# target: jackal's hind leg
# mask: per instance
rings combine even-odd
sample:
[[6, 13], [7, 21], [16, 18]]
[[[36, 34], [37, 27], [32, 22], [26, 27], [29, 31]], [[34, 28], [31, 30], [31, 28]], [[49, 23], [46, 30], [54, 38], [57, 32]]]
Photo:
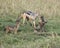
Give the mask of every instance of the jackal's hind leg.
[[9, 31], [9, 29], [6, 29], [6, 33], [10, 32]]
[[17, 28], [14, 28], [14, 34], [17, 34]]

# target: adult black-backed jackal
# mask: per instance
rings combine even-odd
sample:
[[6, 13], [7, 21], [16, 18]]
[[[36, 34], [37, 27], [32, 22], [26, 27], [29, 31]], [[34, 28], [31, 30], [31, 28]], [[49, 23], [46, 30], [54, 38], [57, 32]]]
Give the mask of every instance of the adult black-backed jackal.
[[34, 28], [37, 27], [35, 25], [35, 21], [38, 16], [38, 14], [31, 11], [27, 11], [25, 12], [22, 14], [21, 15], [22, 19], [23, 17], [23, 24], [24, 24], [26, 19], [30, 21], [32, 21]]
[[16, 24], [13, 26], [8, 25], [5, 27], [6, 33], [11, 32], [11, 31], [15, 33], [16, 34], [19, 28], [20, 24], [20, 18], [18, 17], [16, 21]]

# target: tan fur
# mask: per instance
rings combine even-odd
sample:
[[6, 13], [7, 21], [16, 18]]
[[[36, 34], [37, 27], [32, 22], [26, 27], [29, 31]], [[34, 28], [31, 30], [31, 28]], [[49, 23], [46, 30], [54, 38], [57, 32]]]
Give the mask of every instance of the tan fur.
[[35, 16], [31, 16], [25, 13], [23, 13], [22, 15], [21, 13], [21, 18], [23, 18], [23, 24], [25, 23], [26, 17], [28, 17], [30, 22], [31, 20], [33, 23], [34, 28], [36, 28], [35, 24], [35, 20], [37, 16], [33, 17]]
[[5, 27], [6, 31], [6, 33], [11, 32], [11, 31], [15, 33], [16, 34], [20, 24], [19, 21], [21, 19], [17, 20], [16, 21], [15, 27], [14, 25], [13, 27], [8, 25], [8, 26]]

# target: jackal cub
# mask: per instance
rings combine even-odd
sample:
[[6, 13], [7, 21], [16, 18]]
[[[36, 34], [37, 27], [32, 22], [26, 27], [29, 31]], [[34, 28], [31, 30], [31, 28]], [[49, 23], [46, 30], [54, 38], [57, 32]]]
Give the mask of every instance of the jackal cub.
[[8, 25], [5, 27], [6, 33], [10, 32], [14, 32], [16, 34], [19, 28], [20, 23], [20, 19], [17, 19], [16, 22], [17, 23], [13, 26]]
[[40, 31], [45, 32], [46, 32], [44, 27], [47, 22], [44, 18], [44, 16], [41, 16], [40, 19], [39, 23], [40, 27]]

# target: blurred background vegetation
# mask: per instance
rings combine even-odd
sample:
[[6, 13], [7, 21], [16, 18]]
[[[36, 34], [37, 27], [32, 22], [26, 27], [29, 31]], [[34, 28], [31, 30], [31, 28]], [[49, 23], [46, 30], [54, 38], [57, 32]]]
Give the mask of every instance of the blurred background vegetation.
[[0, 0], [0, 17], [3, 16], [19, 16], [17, 15], [27, 10], [30, 10], [35, 12], [36, 11], [39, 13], [49, 17], [53, 16], [54, 17], [55, 16], [56, 17], [60, 15], [60, 1], [58, 0]]

